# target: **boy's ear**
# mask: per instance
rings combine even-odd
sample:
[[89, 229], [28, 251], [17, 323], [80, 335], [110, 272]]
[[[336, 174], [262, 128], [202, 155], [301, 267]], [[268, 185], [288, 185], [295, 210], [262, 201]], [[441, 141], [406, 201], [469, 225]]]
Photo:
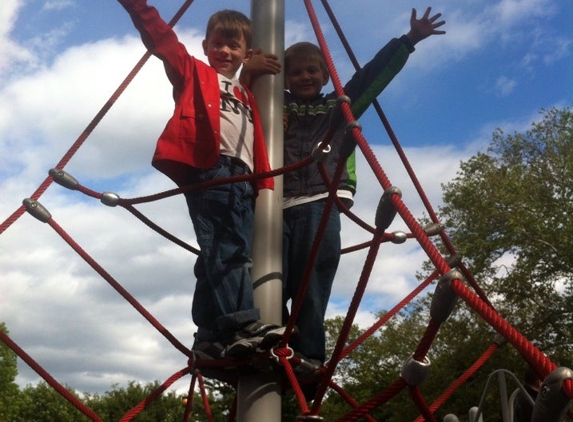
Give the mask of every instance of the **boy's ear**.
[[205, 57], [206, 56], [208, 55], [207, 46], [207, 41], [205, 38], [202, 42], [202, 46]]
[[248, 49], [246, 52], [244, 59], [241, 61], [244, 63], [248, 62], [252, 57], [254, 52], [253, 49]]

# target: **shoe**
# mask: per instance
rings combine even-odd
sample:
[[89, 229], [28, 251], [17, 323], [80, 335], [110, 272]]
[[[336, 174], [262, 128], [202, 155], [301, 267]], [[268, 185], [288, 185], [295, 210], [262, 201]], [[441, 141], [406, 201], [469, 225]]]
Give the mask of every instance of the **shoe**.
[[301, 362], [293, 366], [293, 370], [297, 378], [301, 382], [313, 380], [319, 378], [321, 374], [319, 370], [323, 365], [323, 362], [317, 359], [308, 358], [299, 352], [295, 352], [295, 357], [299, 358]]
[[281, 340], [286, 328], [272, 324], [262, 323], [257, 321], [247, 325], [235, 333], [234, 340], [224, 351], [223, 356], [236, 358], [249, 356], [257, 352], [257, 350], [269, 350]]
[[307, 402], [313, 401], [319, 386], [321, 375], [320, 369], [323, 365], [323, 362], [319, 360], [307, 357], [298, 352], [295, 352], [295, 356], [300, 359], [300, 363], [293, 365], [293, 370], [300, 384], [301, 389]]
[[223, 353], [226, 347], [221, 343], [217, 341], [212, 341], [201, 339], [195, 334], [195, 338], [192, 350], [199, 359], [218, 359], [223, 357]]

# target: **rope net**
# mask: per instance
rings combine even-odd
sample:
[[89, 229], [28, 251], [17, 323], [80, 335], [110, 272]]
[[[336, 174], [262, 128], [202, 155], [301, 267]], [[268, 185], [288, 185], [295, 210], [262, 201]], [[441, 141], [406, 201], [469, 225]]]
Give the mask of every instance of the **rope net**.
[[[300, 420], [320, 420], [321, 405], [327, 391], [340, 396], [352, 410], [340, 416], [336, 421], [375, 420], [369, 413], [403, 392], [410, 395], [413, 404], [419, 411], [418, 421], [436, 421], [435, 412], [506, 342], [512, 344], [529, 364], [544, 378], [557, 370], [557, 366], [500, 316], [462, 262], [433, 209], [379, 104], [374, 100], [374, 108], [405, 167], [431, 219], [431, 223], [422, 228], [402, 200], [400, 190], [392, 185], [356, 122], [346, 100], [339, 101], [340, 112], [348, 125], [349, 140], [364, 156], [381, 186], [382, 194], [374, 225], [367, 223], [351, 212], [336, 196], [336, 188], [344, 164], [342, 160], [330, 181], [320, 161], [311, 155], [298, 163], [261, 174], [241, 176], [178, 188], [144, 197], [126, 199], [109, 192], [98, 192], [83, 185], [63, 170], [149, 58], [151, 53], [146, 52], [113, 94], [34, 193], [0, 225], [1, 235], [27, 211], [38, 220], [49, 225], [66, 243], [186, 358], [185, 367], [168, 377], [153, 393], [123, 416], [119, 422], [130, 421], [177, 381], [190, 375], [189, 392], [183, 421], [189, 421], [195, 393], [199, 392], [209, 421], [213, 421], [203, 377], [213, 378], [235, 387], [240, 376], [263, 370], [280, 371], [284, 388], [293, 389], [300, 411]], [[336, 205], [354, 223], [372, 236], [370, 241], [342, 249], [342, 254], [367, 249], [367, 255], [341, 330], [330, 358], [323, 367], [315, 368], [305, 377], [299, 377], [294, 369], [306, 363], [287, 346], [312, 267], [312, 255], [309, 261], [301, 293], [294, 302], [284, 338], [276, 348], [247, 359], [200, 359], [161, 323], [128, 291], [74, 240], [38, 200], [54, 182], [61, 186], [99, 200], [108, 207], [122, 207], [157, 233], [192, 254], [197, 254], [198, 250], [160, 227], [134, 207], [139, 204], [154, 202], [193, 190], [230, 182], [252, 181], [256, 178], [275, 177], [298, 168], [317, 164], [327, 185], [332, 186], [323, 217]], [[436, 286], [426, 330], [411, 357], [404, 363], [401, 376], [385, 389], [369, 399], [360, 403], [335, 382], [338, 364], [364, 343], [432, 283]], [[366, 289], [381, 244], [388, 242], [401, 243], [410, 239], [417, 241], [436, 270], [353, 342], [349, 342], [350, 332]], [[451, 313], [457, 299], [461, 299], [500, 334], [484, 352], [481, 357], [462, 374], [431, 404], [427, 401], [419, 388], [429, 368], [428, 354], [442, 325]], [[67, 390], [4, 332], [0, 331], [0, 339], [51, 386], [90, 420], [101, 421], [100, 417]], [[331, 79], [339, 98], [344, 99], [343, 89], [311, 1], [304, 1], [319, 44], [326, 58]], [[321, 1], [355, 68], [359, 66], [326, 0]], [[559, 384], [560, 393], [568, 399], [573, 398], [571, 375], [568, 371]], [[385, 232], [397, 214], [402, 218], [410, 232]], [[310, 408], [302, 391], [305, 384], [318, 382], [319, 386]], [[444, 258], [431, 240], [431, 236], [439, 236], [450, 255]], [[186, 0], [169, 24], [173, 27], [194, 0]], [[314, 256], [321, 241], [323, 227], [317, 234], [313, 248]], [[227, 419], [231, 421], [236, 417], [236, 399]], [[323, 151], [327, 150], [333, 131], [322, 142]]]

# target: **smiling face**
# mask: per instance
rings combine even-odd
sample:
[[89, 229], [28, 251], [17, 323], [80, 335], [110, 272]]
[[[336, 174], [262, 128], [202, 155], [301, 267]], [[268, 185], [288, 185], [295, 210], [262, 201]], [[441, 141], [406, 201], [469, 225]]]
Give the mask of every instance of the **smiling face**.
[[219, 73], [229, 78], [234, 76], [242, 64], [249, 60], [252, 54], [251, 46], [252, 30], [250, 21], [243, 13], [233, 10], [226, 9], [214, 13], [209, 20], [207, 26], [205, 39], [202, 44], [204, 53], [207, 57], [209, 64]]
[[285, 83], [288, 90], [295, 96], [304, 100], [312, 100], [319, 96], [323, 86], [327, 84], [329, 80], [329, 76], [324, 58], [318, 46], [307, 42], [301, 42], [293, 45], [285, 51]]
[[308, 58], [293, 58], [286, 74], [286, 83], [287, 87], [294, 96], [304, 100], [311, 100], [319, 96], [323, 86], [328, 82], [328, 74], [320, 66], [319, 59], [314, 57]]
[[204, 52], [207, 57], [209, 64], [219, 73], [231, 79], [237, 72], [241, 65], [249, 59], [253, 51], [248, 49], [246, 41], [243, 35], [237, 36], [228, 36], [225, 32], [220, 30], [216, 27], [203, 42], [203, 46]]

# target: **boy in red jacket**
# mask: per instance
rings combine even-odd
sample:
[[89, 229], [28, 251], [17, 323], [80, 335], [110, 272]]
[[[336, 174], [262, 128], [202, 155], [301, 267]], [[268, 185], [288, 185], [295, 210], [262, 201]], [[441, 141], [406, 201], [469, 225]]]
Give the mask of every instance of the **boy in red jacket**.
[[[128, 12], [146, 47], [163, 62], [167, 76], [173, 87], [175, 110], [158, 141], [152, 164], [180, 186], [240, 175], [264, 172], [270, 169], [259, 116], [252, 93], [235, 78], [236, 71], [252, 56], [250, 20], [240, 12], [229, 10], [218, 11], [209, 20], [203, 47], [209, 65], [190, 55], [175, 33], [163, 20], [156, 9], [143, 0], [117, 0]], [[197, 280], [192, 309], [193, 320], [198, 327], [193, 349], [200, 358], [234, 357], [245, 356], [259, 349], [267, 349], [279, 342], [285, 327], [261, 323], [259, 309], [254, 307], [253, 290], [250, 272], [252, 267], [251, 252], [255, 198], [258, 189], [274, 187], [272, 179], [260, 179], [253, 183], [228, 183], [186, 193], [186, 199], [200, 249], [194, 269]]]

